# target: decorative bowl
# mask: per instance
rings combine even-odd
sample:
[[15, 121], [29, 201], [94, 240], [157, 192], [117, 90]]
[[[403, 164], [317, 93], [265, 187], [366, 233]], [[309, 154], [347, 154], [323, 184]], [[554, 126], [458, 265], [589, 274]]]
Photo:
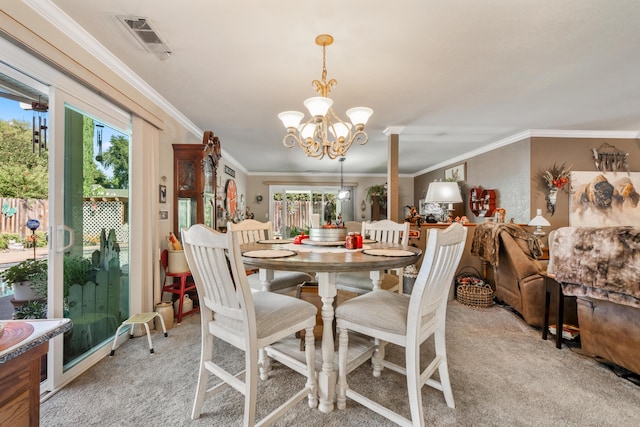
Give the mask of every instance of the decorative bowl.
[[328, 242], [345, 241], [347, 234], [347, 228], [343, 227], [339, 228], [338, 227], [334, 228], [311, 228], [309, 231], [309, 239], [313, 241], [324, 242]]

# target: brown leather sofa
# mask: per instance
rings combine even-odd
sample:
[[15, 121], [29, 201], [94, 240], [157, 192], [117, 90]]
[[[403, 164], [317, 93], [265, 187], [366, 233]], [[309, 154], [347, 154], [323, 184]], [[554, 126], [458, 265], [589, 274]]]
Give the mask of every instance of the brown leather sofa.
[[[509, 305], [522, 316], [525, 322], [531, 326], [542, 327], [543, 323], [545, 296], [545, 279], [540, 273], [546, 270], [547, 262], [537, 260], [543, 253], [536, 238], [524, 228], [514, 224], [482, 223], [477, 226], [472, 245], [472, 253], [493, 266], [493, 283], [496, 299]], [[575, 299], [565, 299], [564, 323], [577, 325], [577, 319]], [[555, 311], [550, 310], [550, 324], [556, 324]], [[551, 293], [551, 307], [555, 307], [556, 295]]]
[[[539, 261], [533, 257], [526, 242], [504, 231], [500, 231], [499, 240], [498, 264], [494, 267], [495, 289], [496, 298], [514, 308], [523, 318], [528, 325], [542, 328], [543, 323], [545, 296], [545, 287], [544, 278], [540, 273], [545, 271], [547, 266], [546, 261]], [[578, 325], [577, 319], [575, 299], [565, 298], [564, 324]], [[550, 325], [556, 324], [555, 311], [550, 309]], [[555, 307], [556, 294], [551, 292], [551, 307]]]
[[582, 227], [564, 227], [557, 230], [553, 245], [553, 261], [557, 279], [562, 282], [565, 295], [573, 295], [577, 297], [582, 353], [591, 356], [599, 356], [640, 375], [640, 285], [638, 273], [640, 269], [640, 227], [602, 227], [598, 228]]

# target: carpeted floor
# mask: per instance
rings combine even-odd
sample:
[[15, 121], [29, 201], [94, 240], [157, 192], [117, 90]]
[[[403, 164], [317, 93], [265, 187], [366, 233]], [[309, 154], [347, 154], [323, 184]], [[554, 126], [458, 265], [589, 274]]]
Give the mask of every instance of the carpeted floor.
[[[511, 312], [498, 306], [488, 309], [471, 309], [452, 301], [447, 316], [447, 344], [451, 379], [457, 409], [448, 408], [441, 393], [425, 385], [422, 392], [427, 426], [636, 426], [640, 415], [640, 387], [616, 375], [611, 369], [564, 346], [561, 350], [556, 349], [553, 340], [542, 341], [538, 330], [531, 328]], [[41, 405], [41, 426], [136, 426], [145, 425], [168, 426], [240, 426], [242, 421], [243, 397], [232, 388], [205, 402], [204, 413], [199, 420], [191, 421], [189, 417], [195, 388], [200, 347], [199, 316], [195, 315], [185, 319], [181, 325], [170, 330], [168, 339], [154, 333], [155, 355], [149, 354], [145, 337], [125, 342], [112, 358], [106, 358]], [[279, 426], [391, 426], [390, 422], [349, 399], [346, 410], [323, 414], [301, 402], [275, 424]], [[350, 386], [386, 403], [405, 416], [409, 415], [404, 377], [386, 369], [381, 378], [372, 378], [368, 361], [349, 376]], [[275, 408], [303, 384], [304, 378], [275, 362], [271, 377], [259, 385], [258, 418]], [[217, 346], [223, 366], [242, 368], [244, 354], [219, 341]], [[388, 358], [402, 360], [403, 350], [389, 345]], [[429, 341], [423, 348], [425, 359], [433, 350]]]

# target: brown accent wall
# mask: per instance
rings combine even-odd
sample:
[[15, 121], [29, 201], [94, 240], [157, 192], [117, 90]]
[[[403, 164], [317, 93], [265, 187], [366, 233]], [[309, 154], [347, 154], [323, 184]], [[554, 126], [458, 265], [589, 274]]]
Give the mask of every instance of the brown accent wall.
[[531, 142], [530, 166], [531, 170], [531, 193], [530, 216], [534, 215], [537, 208], [541, 208], [545, 217], [551, 224], [547, 231], [569, 225], [569, 194], [563, 191], [558, 192], [556, 210], [553, 216], [546, 212], [545, 189], [540, 174], [550, 167], [555, 163], [560, 164], [565, 163], [572, 165], [571, 170], [576, 171], [596, 171], [591, 150], [593, 148], [598, 149], [604, 142], [614, 146], [618, 149], [629, 153], [629, 166], [631, 171], [640, 171], [640, 139], [583, 138], [567, 138], [533, 137]]

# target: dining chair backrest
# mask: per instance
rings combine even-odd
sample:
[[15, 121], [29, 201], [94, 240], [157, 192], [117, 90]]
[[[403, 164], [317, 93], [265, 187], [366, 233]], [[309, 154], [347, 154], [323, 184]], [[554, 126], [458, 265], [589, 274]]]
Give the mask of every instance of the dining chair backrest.
[[203, 224], [196, 224], [187, 229], [182, 231], [182, 240], [186, 257], [197, 287], [203, 319], [211, 320], [214, 312], [216, 320], [229, 319], [228, 325], [245, 325], [237, 328], [237, 338], [226, 337], [236, 344], [246, 340], [255, 335], [255, 312], [251, 292], [244, 269], [238, 242], [234, 233], [221, 233]]
[[409, 321], [407, 333], [409, 337], [411, 333], [419, 334], [422, 327], [422, 322], [427, 321], [432, 318], [429, 314], [434, 313], [439, 320], [444, 323], [447, 303], [450, 287], [464, 250], [467, 232], [467, 228], [458, 223], [454, 223], [444, 230], [430, 229], [421, 267], [414, 284], [409, 305], [408, 319], [421, 319], [422, 321]]
[[408, 244], [410, 222], [399, 223], [389, 220], [381, 220], [370, 223], [364, 222], [362, 224], [362, 235], [367, 238], [380, 242], [393, 243], [398, 243], [404, 245]]
[[237, 223], [228, 222], [227, 229], [235, 234], [239, 244], [252, 243], [257, 241], [269, 239], [273, 238], [272, 221], [262, 222], [252, 219], [248, 219]]

